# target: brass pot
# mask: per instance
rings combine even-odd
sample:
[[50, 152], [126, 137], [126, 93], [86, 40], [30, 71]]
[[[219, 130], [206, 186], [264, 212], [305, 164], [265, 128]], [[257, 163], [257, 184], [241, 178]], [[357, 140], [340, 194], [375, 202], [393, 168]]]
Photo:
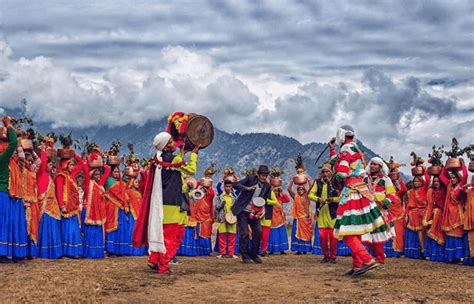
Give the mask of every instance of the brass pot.
[[45, 150], [46, 154], [49, 159], [51, 159], [55, 158], [57, 154], [55, 149], [52, 147], [47, 147]]
[[33, 144], [32, 140], [28, 139], [20, 139], [20, 144], [23, 150], [28, 151], [34, 150], [33, 149]]
[[119, 165], [121, 163], [121, 159], [120, 156], [116, 155], [110, 155], [106, 158], [108, 158], [108, 164], [111, 165]]
[[225, 177], [224, 180], [225, 181], [229, 181], [233, 183], [237, 181], [237, 178], [233, 175], [229, 175]]
[[413, 177], [414, 176], [419, 176], [424, 175], [424, 168], [421, 166], [415, 166], [417, 167], [413, 167], [411, 171]]
[[474, 173], [474, 160], [472, 161], [470, 161], [468, 166], [468, 170], [473, 173]]
[[298, 174], [294, 176], [293, 177], [293, 183], [297, 185], [303, 185], [307, 183], [308, 179], [308, 177], [306, 175], [302, 174]]
[[429, 175], [434, 176], [440, 175], [441, 171], [442, 171], [442, 167], [440, 166], [434, 165], [430, 167], [427, 170]]
[[0, 141], [8, 141], [8, 135], [7, 128], [3, 126], [0, 126]]
[[279, 178], [270, 178], [270, 185], [273, 187], [281, 187], [282, 185], [282, 180]]
[[70, 159], [75, 157], [75, 152], [72, 148], [68, 147], [66, 148], [62, 148], [58, 149], [58, 156], [62, 159]]
[[462, 164], [460, 159], [456, 157], [452, 157], [447, 160], [446, 165], [447, 169], [452, 170], [457, 170], [461, 169], [462, 165]]
[[398, 171], [391, 171], [393, 172], [389, 172], [389, 174], [388, 174], [391, 180], [399, 180], [400, 178], [400, 172]]
[[88, 160], [88, 163], [89, 167], [94, 169], [103, 167], [103, 162], [102, 158], [98, 158], [93, 160]]
[[131, 177], [136, 177], [138, 175], [138, 171], [136, 171], [134, 167], [130, 166], [126, 166], [124, 172], [126, 176]]

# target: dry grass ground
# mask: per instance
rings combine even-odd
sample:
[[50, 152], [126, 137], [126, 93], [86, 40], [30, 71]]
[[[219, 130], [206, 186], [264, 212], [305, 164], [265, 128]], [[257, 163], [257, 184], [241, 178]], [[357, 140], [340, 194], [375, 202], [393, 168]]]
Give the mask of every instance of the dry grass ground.
[[170, 303], [197, 302], [309, 302], [378, 302], [382, 303], [403, 302], [474, 302], [474, 269], [470, 267], [406, 259], [389, 259], [385, 268], [368, 273], [362, 277], [354, 278], [343, 275], [350, 267], [351, 259], [347, 257], [339, 258], [337, 265], [323, 265], [319, 263], [321, 256], [305, 256], [288, 255], [264, 258], [264, 264], [260, 265], [250, 264], [246, 265], [237, 260], [211, 257], [183, 258], [185, 264], [174, 267], [175, 273], [171, 275], [161, 276], [151, 272], [145, 265], [146, 257], [114, 257], [101, 260], [77, 260], [63, 259], [54, 261], [42, 260], [27, 261], [19, 264], [0, 264], [0, 302], [75, 302], [127, 303], [160, 302]]

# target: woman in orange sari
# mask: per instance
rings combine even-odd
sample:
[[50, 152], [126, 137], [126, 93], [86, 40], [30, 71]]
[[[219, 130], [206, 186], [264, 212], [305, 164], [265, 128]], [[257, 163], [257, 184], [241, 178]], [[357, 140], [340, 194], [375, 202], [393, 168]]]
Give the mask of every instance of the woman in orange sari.
[[136, 219], [138, 218], [140, 210], [142, 196], [138, 189], [139, 189], [139, 182], [137, 178], [130, 178], [127, 184], [126, 194], [129, 200], [130, 213], [129, 214], [128, 220], [129, 228], [128, 226], [129, 235], [128, 240], [129, 238], [130, 254], [132, 256], [142, 256], [146, 254], [148, 249], [144, 246], [137, 248], [132, 247], [132, 234]]
[[84, 166], [84, 161], [76, 154], [74, 159], [62, 159], [60, 165], [60, 169], [58, 174], [55, 179], [56, 190], [56, 194], [61, 211], [62, 216], [61, 223], [61, 235], [63, 250], [63, 255], [68, 257], [75, 258], [82, 256], [83, 252], [83, 243], [81, 234], [80, 215], [80, 205], [79, 188], [77, 184], [76, 178], [80, 171], [82, 171]]
[[108, 254], [117, 255], [129, 255], [130, 251], [129, 230], [128, 215], [130, 211], [129, 200], [127, 193], [127, 185], [122, 179], [120, 170], [118, 166], [113, 166], [111, 177], [108, 178], [106, 188], [106, 198], [107, 220], [105, 225], [106, 231], [106, 250]]
[[458, 195], [458, 201], [465, 201], [464, 222], [464, 228], [465, 232], [464, 236], [465, 250], [465, 257], [463, 261], [463, 265], [474, 266], [474, 177], [471, 177], [471, 183], [464, 186], [462, 190]]
[[442, 262], [446, 262], [445, 247], [445, 234], [441, 226], [446, 194], [446, 189], [438, 176], [433, 176], [430, 189], [428, 190], [427, 197], [427, 206], [424, 218], [423, 223], [427, 230], [427, 234], [425, 246], [425, 257], [429, 257], [431, 261]]
[[104, 163], [105, 173], [101, 176], [99, 169], [94, 169], [90, 171], [88, 166], [84, 166], [84, 196], [82, 214], [82, 226], [84, 239], [83, 248], [83, 257], [97, 259], [104, 258], [105, 249], [104, 234], [104, 225], [106, 221], [105, 191], [104, 186], [110, 173], [110, 168]]
[[205, 195], [203, 199], [197, 199], [194, 209], [195, 213], [195, 218], [197, 222], [196, 230], [195, 230], [198, 246], [199, 255], [204, 256], [209, 256], [212, 251], [211, 237], [212, 233], [212, 226], [214, 222], [214, 211], [213, 202], [215, 194], [214, 190], [212, 188], [212, 183], [209, 185], [204, 185], [199, 182], [198, 185], [204, 191]]
[[426, 236], [426, 230], [423, 224], [423, 218], [425, 213], [427, 202], [427, 194], [429, 187], [429, 175], [425, 169], [424, 176], [415, 176], [413, 180], [413, 188], [408, 191], [407, 211], [408, 217], [407, 226], [405, 232], [405, 244], [404, 253], [405, 257], [417, 259], [422, 258], [424, 254], [424, 244]]
[[456, 263], [460, 261], [460, 259], [464, 257], [464, 241], [463, 214], [464, 200], [458, 200], [458, 195], [462, 188], [467, 183], [467, 173], [466, 166], [462, 163], [462, 171], [449, 170], [445, 166], [440, 175], [440, 179], [447, 188], [444, 208], [442, 218], [441, 228], [446, 233], [446, 239], [445, 248], [447, 261]]
[[290, 215], [293, 219], [291, 250], [296, 252], [296, 254], [306, 254], [312, 251], [312, 247], [311, 243], [313, 235], [313, 228], [311, 212], [311, 205], [308, 196], [308, 190], [302, 185], [297, 186], [297, 191], [296, 193], [292, 190], [293, 186], [293, 181], [291, 181], [288, 187], [288, 191], [294, 202]]
[[286, 218], [284, 209], [284, 205], [290, 202], [288, 195], [284, 194], [281, 187], [276, 187], [272, 190], [275, 194], [279, 204], [273, 206], [273, 214], [271, 222], [271, 226], [269, 240], [268, 249], [271, 254], [278, 252], [283, 255], [287, 253], [284, 252], [289, 249], [288, 241], [288, 237], [286, 229]]
[[399, 164], [395, 163], [389, 163], [390, 171], [389, 175], [395, 188], [396, 192], [394, 199], [390, 205], [388, 211], [392, 218], [392, 222], [394, 226], [395, 235], [392, 239], [385, 243], [385, 254], [389, 257], [399, 257], [403, 255], [404, 249], [404, 237], [406, 224], [405, 215], [405, 211], [403, 199], [407, 192], [406, 186], [401, 177], [401, 175], [398, 171]]
[[28, 249], [28, 257], [33, 258], [37, 256], [38, 233], [40, 216], [40, 210], [38, 201], [37, 184], [37, 172], [41, 165], [41, 161], [36, 153], [34, 151], [31, 153], [25, 153], [25, 169], [23, 173], [24, 196], [23, 197], [26, 209], [27, 230], [29, 238]]

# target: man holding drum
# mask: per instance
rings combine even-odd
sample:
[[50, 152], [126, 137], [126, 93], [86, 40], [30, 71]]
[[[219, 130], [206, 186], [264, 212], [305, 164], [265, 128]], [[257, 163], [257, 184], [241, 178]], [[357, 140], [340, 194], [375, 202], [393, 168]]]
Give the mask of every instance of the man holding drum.
[[[271, 185], [266, 181], [269, 174], [269, 170], [268, 166], [263, 165], [258, 168], [257, 175], [250, 174], [244, 179], [233, 184], [235, 188], [241, 192], [235, 203], [232, 207], [232, 213], [238, 218], [239, 245], [242, 256], [243, 263], [248, 263], [252, 260], [257, 264], [261, 264], [262, 260], [257, 256], [261, 238], [261, 226], [260, 221], [263, 216], [258, 213], [255, 214], [251, 211], [263, 206], [258, 206], [257, 201], [265, 200], [263, 201], [271, 200]], [[249, 250], [249, 224], [252, 231], [252, 244]]]

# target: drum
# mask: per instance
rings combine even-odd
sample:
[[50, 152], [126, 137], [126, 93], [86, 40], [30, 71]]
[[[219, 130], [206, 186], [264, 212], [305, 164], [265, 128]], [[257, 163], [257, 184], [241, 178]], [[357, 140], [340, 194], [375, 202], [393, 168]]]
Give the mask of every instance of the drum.
[[257, 198], [253, 198], [252, 202], [254, 206], [259, 208], [264, 206], [266, 202], [265, 199], [264, 199], [260, 197], [255, 197]]
[[214, 129], [213, 125], [210, 120], [206, 117], [198, 114], [191, 113], [188, 120], [184, 137], [185, 146], [186, 150], [192, 150], [195, 146], [200, 146], [200, 149], [206, 148], [208, 146], [212, 143], [214, 136]]
[[232, 224], [231, 225], [236, 223], [237, 221], [237, 217], [231, 212], [229, 212], [225, 214], [225, 220], [228, 224]]

